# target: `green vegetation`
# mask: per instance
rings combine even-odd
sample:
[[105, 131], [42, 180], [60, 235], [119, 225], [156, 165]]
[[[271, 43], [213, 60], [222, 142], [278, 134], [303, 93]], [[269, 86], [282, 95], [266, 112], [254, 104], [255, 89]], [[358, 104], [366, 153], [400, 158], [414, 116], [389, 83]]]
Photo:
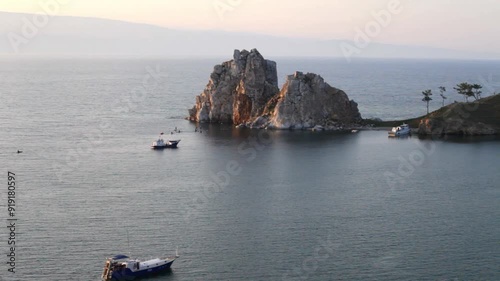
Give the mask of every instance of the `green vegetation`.
[[[466, 122], [470, 128], [470, 124], [476, 124], [480, 127], [486, 125], [488, 125], [496, 130], [500, 130], [500, 94], [494, 94], [486, 98], [481, 98], [482, 90], [482, 86], [478, 84], [473, 84], [463, 82], [454, 87], [458, 94], [463, 95], [466, 102], [456, 102], [445, 106], [445, 99], [448, 98], [444, 95], [446, 88], [442, 86], [438, 87], [442, 101], [442, 107], [434, 112], [429, 113], [429, 103], [432, 99], [432, 89], [422, 91], [423, 97], [422, 101], [426, 102], [427, 110], [427, 115], [414, 118], [402, 120], [397, 120], [383, 121], [379, 119], [363, 119], [363, 125], [370, 125], [374, 127], [393, 127], [401, 125], [403, 123], [409, 124], [413, 128], [418, 128], [422, 119], [431, 119], [438, 123], [445, 124], [448, 122]], [[469, 97], [474, 98], [474, 102], [469, 103]]]
[[481, 98], [481, 92], [482, 86], [478, 84], [470, 84], [466, 82], [463, 82], [454, 87], [458, 94], [464, 95], [466, 102], [468, 102], [468, 98], [471, 97], [475, 98], [475, 100], [477, 100]]
[[442, 107], [444, 107], [445, 98], [446, 99], [448, 98], [445, 96], [444, 95], [445, 90], [446, 92], [446, 88], [444, 86], [440, 86], [439, 88], [440, 92], [440, 96], [441, 96], [443, 100], [442, 103]]
[[422, 101], [426, 102], [427, 108], [427, 114], [429, 114], [429, 102], [433, 99], [430, 96], [432, 95], [432, 91], [429, 89], [422, 92], [423, 96], [424, 94], [424, 99], [423, 97]]
[[483, 92], [479, 89], [482, 89], [482, 86], [478, 84], [474, 84], [472, 85], [473, 93], [475, 95], [473, 95], [476, 100], [480, 99], [481, 98], [481, 94]]
[[467, 120], [467, 121], [493, 125], [500, 128], [500, 94], [494, 94], [494, 95], [476, 100], [472, 103], [465, 103], [455, 102], [426, 115], [409, 119], [384, 121], [377, 119], [364, 119], [364, 125], [369, 125], [371, 124], [375, 127], [393, 127], [401, 125], [403, 123], [409, 124], [413, 128], [418, 128], [421, 120], [425, 118], [446, 119], [454, 119]]
[[[468, 97], [472, 97], [476, 100], [481, 99], [481, 92], [482, 86], [478, 84], [470, 84], [466, 82], [461, 82], [463, 83], [457, 84], [454, 88], [458, 93], [464, 96], [466, 102], [468, 102]], [[422, 92], [424, 96], [422, 101], [426, 102], [427, 110], [427, 114], [429, 114], [429, 103], [432, 99], [432, 90], [429, 89]], [[443, 86], [439, 86], [440, 95], [442, 99], [442, 107], [446, 106], [445, 105], [445, 100], [447, 97], [443, 93], [446, 92], [446, 88]]]
[[[422, 101], [426, 102], [427, 110], [427, 114], [429, 114], [429, 102], [433, 99], [431, 98], [432, 94], [432, 90], [430, 89], [426, 90], [421, 93], [425, 96], [424, 97], [422, 100]], [[446, 89], [444, 86], [440, 86], [439, 89], [441, 93], [440, 95], [442, 98], [443, 99], [442, 106], [444, 106], [444, 100], [448, 98], [445, 96], [444, 95], [444, 91], [445, 93]]]
[[500, 94], [495, 95], [491, 96], [477, 100], [472, 103], [467, 104], [463, 103], [455, 103], [451, 105], [434, 112], [430, 114], [430, 117], [441, 116], [445, 118], [458, 118], [465, 119], [468, 121], [478, 123], [490, 124], [500, 128]]

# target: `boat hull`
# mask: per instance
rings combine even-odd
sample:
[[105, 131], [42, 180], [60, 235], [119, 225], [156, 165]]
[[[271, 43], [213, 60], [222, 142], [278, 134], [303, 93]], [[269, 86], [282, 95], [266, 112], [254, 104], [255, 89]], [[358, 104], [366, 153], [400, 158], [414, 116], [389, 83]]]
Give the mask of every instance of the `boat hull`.
[[411, 135], [411, 129], [409, 126], [409, 125], [403, 123], [403, 124], [397, 127], [393, 127], [391, 131], [388, 132], [390, 138], [391, 137], [395, 137]]
[[133, 271], [128, 268], [113, 272], [111, 280], [114, 281], [124, 281], [133, 280], [137, 278], [142, 278], [151, 276], [164, 273], [170, 271], [171, 269], [171, 265], [173, 264], [174, 260], [162, 265], [138, 271]]
[[177, 148], [179, 141], [170, 141], [163, 145], [152, 145], [151, 148], [153, 149], [157, 149], [159, 150], [167, 148]]
[[411, 133], [411, 132], [409, 129], [408, 131], [402, 132], [391, 132], [387, 133], [390, 134], [388, 135], [392, 137], [403, 136], [410, 135]]

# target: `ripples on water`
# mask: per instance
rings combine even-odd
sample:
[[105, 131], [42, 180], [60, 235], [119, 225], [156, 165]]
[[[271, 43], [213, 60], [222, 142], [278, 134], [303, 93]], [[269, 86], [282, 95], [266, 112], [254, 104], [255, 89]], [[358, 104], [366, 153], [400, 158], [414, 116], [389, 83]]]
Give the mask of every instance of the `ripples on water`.
[[[494, 280], [499, 278], [500, 248], [498, 241], [500, 231], [499, 142], [495, 139], [464, 139], [432, 140], [416, 138], [388, 139], [385, 131], [365, 131], [355, 134], [234, 130], [225, 126], [203, 126], [203, 133], [194, 133], [194, 125], [182, 119], [206, 83], [211, 68], [218, 60], [184, 61], [122, 60], [58, 60], [6, 61], [0, 65], [2, 83], [0, 111], [2, 168], [18, 174], [18, 280], [98, 280], [105, 257], [119, 253], [148, 258], [173, 253], [178, 245], [181, 258], [174, 263], [173, 272], [150, 280]], [[360, 61], [349, 64], [335, 60], [319, 61], [277, 60], [281, 78], [296, 70], [318, 72], [332, 85], [343, 89], [360, 104], [361, 114], [385, 119], [417, 116], [426, 109], [418, 94], [424, 89], [441, 85], [450, 86], [462, 81], [499, 72], [499, 64], [483, 62]], [[183, 131], [174, 137], [182, 139], [178, 150], [152, 151], [148, 146], [161, 130], [168, 134], [175, 126]], [[129, 104], [133, 89], [140, 88], [148, 66], [153, 68], [160, 65], [163, 76], [156, 82], [145, 85], [146, 95]], [[237, 171], [223, 188], [217, 186], [217, 182], [232, 169]], [[395, 175], [401, 180], [392, 185], [387, 179]], [[127, 245], [127, 230], [130, 237], [130, 250]]]

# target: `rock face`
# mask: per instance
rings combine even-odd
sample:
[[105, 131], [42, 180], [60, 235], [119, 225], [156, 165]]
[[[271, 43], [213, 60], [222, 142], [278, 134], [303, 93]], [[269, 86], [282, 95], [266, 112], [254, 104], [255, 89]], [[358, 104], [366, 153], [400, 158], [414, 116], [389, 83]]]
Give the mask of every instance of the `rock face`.
[[280, 93], [267, 103], [264, 115], [254, 121], [251, 125], [251, 127], [279, 129], [298, 129], [323, 128], [327, 130], [340, 129], [352, 126], [362, 120], [357, 107], [357, 103], [349, 99], [345, 92], [336, 88], [330, 86], [321, 76], [311, 73], [304, 74], [298, 71], [293, 75], [289, 75]]
[[239, 124], [247, 122], [263, 113], [265, 104], [274, 96], [279, 92], [278, 84], [276, 62], [264, 59], [260, 53], [255, 49], [249, 52], [245, 50], [234, 50], [233, 60], [215, 66], [209, 81], [202, 94], [196, 97], [196, 105], [189, 112], [189, 119], [196, 122], [210, 122]]
[[422, 135], [494, 135], [500, 133], [500, 94], [469, 103], [457, 103], [451, 104], [437, 111], [433, 112], [421, 120], [419, 124], [418, 133]]
[[250, 51], [252, 52], [235, 50], [233, 60], [215, 66], [208, 83], [202, 94], [196, 97], [196, 104], [189, 112], [189, 119], [196, 122], [208, 122], [227, 123], [255, 128], [288, 129], [311, 129], [342, 130], [357, 126], [362, 120], [356, 103], [348, 98], [344, 92], [327, 84], [321, 76], [311, 73], [304, 74], [299, 72], [289, 76], [280, 92], [277, 85], [277, 71], [275, 62], [264, 59], [256, 49]]
[[429, 118], [421, 119], [418, 130], [418, 134], [425, 135], [468, 135], [472, 136], [477, 135], [493, 135], [498, 133], [498, 130], [490, 125], [479, 122], [479, 123], [469, 121], [460, 119], [452, 118], [446, 120]]

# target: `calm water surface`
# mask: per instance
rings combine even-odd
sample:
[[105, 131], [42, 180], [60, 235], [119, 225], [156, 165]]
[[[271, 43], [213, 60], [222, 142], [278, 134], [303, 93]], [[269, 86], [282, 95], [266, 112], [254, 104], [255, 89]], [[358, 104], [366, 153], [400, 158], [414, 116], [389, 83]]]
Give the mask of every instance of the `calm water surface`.
[[[204, 126], [201, 133], [194, 133], [195, 125], [182, 119], [207, 81], [211, 66], [219, 61], [69, 60], [4, 60], [0, 66], [1, 95], [0, 114], [0, 152], [2, 173], [16, 172], [18, 185], [17, 274], [12, 279], [3, 260], [0, 269], [5, 280], [98, 280], [106, 257], [120, 253], [147, 258], [173, 254], [178, 246], [181, 258], [174, 263], [172, 272], [149, 280], [495, 280], [500, 278], [500, 173], [500, 142], [494, 138], [453, 138], [442, 140], [412, 138], [388, 139], [386, 131], [362, 131], [356, 134], [236, 130], [226, 126]], [[479, 62], [462, 65], [458, 62], [422, 63], [404, 61], [355, 63], [348, 65], [316, 61], [289, 61], [282, 62], [280, 78], [296, 69], [319, 72], [332, 85], [342, 88], [359, 103], [362, 115], [384, 118], [403, 117], [426, 110], [417, 93], [446, 79], [455, 84], [470, 76], [498, 73], [499, 64]], [[182, 140], [177, 150], [151, 151], [148, 144], [162, 131], [168, 134], [176, 126], [182, 133], [171, 136]], [[0, 205], [3, 209], [1, 217], [5, 219], [5, 180]], [[161, 74], [143, 84], [149, 72], [157, 73], [157, 64]], [[2, 252], [6, 252], [6, 232], [1, 230]], [[346, 74], [359, 72], [357, 78]]]

